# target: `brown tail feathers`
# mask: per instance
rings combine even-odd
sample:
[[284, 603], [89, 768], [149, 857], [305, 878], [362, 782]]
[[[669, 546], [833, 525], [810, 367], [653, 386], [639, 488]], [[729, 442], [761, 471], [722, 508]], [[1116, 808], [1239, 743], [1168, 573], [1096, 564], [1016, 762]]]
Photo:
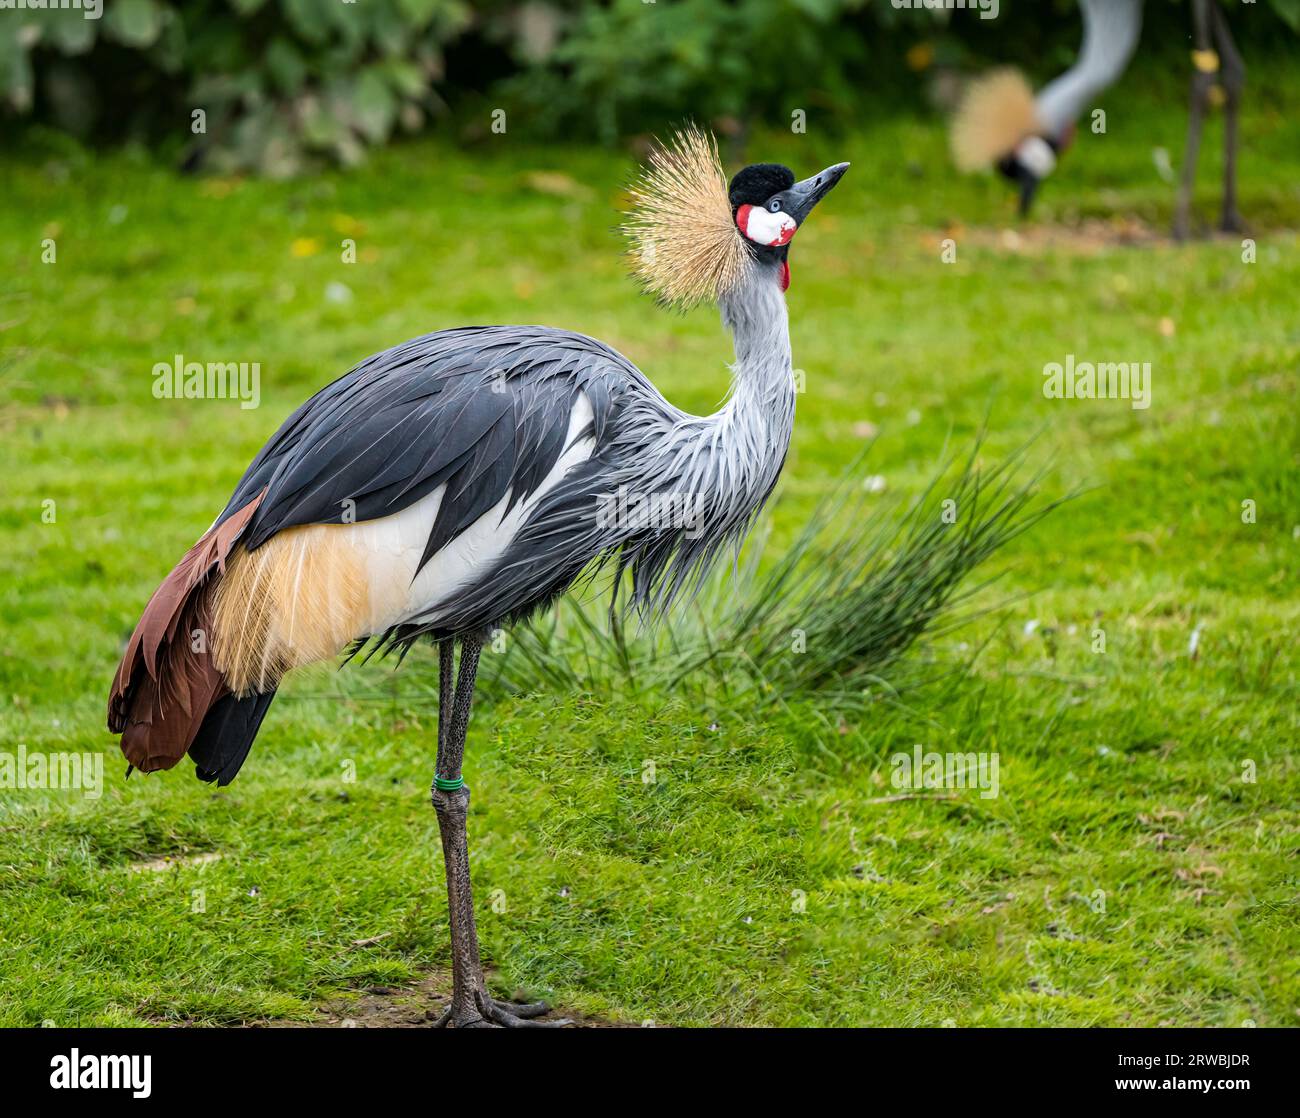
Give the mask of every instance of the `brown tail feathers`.
[[126, 648], [111, 689], [108, 707], [108, 728], [121, 736], [121, 749], [131, 764], [143, 771], [171, 768], [190, 750], [210, 710], [230, 693], [213, 659], [213, 591], [225, 570], [226, 559], [262, 499], [261, 495], [209, 531], [195, 543], [152, 596]]

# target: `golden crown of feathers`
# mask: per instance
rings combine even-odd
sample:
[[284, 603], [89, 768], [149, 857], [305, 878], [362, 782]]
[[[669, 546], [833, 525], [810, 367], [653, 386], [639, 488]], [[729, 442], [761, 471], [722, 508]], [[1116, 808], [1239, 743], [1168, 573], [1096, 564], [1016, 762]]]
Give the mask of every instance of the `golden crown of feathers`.
[[1034, 94], [1024, 76], [1014, 69], [1005, 68], [994, 71], [972, 82], [965, 92], [952, 123], [950, 144], [955, 164], [961, 172], [987, 170], [1000, 158], [1008, 154], [1026, 137], [1042, 130], [1036, 111]]
[[644, 168], [629, 190], [632, 205], [621, 228], [630, 242], [629, 253], [632, 270], [646, 290], [666, 304], [684, 308], [721, 298], [736, 285], [752, 255], [733, 219], [727, 184], [714, 137], [691, 124], [674, 134], [668, 142], [655, 145]]

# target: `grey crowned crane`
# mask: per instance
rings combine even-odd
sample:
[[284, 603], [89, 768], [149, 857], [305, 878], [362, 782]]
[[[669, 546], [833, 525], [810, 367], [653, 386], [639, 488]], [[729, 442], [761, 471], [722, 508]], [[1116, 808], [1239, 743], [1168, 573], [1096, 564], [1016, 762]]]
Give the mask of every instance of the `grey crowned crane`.
[[[628, 224], [633, 268], [649, 292], [671, 305], [716, 301], [735, 344], [731, 391], [720, 411], [703, 417], [679, 411], [624, 356], [588, 336], [543, 326], [480, 326], [435, 332], [374, 355], [312, 397], [288, 418], [248, 467], [225, 508], [154, 593], [125, 649], [109, 698], [108, 721], [131, 765], [146, 772], [173, 767], [188, 752], [200, 779], [226, 786], [241, 768], [284, 674], [297, 667], [359, 650], [406, 653], [422, 637], [437, 643], [440, 698], [433, 800], [444, 853], [453, 959], [453, 997], [440, 1023], [458, 1027], [541, 1025], [544, 1003], [522, 1006], [493, 1001], [483, 979], [471, 894], [462, 763], [480, 652], [486, 634], [546, 607], [587, 571], [609, 565], [615, 606], [624, 574], [631, 580], [626, 605], [652, 616], [693, 593], [712, 562], [740, 541], [777, 481], [791, 437], [796, 400], [785, 297], [790, 239], [849, 166], [839, 163], [802, 182], [778, 163], [746, 166], [727, 185], [713, 139], [690, 127], [655, 152], [635, 188]], [[673, 498], [690, 498], [689, 524], [609, 512], [673, 506]]]
[[1055, 168], [1058, 157], [1071, 143], [1077, 119], [1093, 99], [1120, 79], [1137, 45], [1141, 27], [1142, 0], [1079, 0], [1084, 26], [1083, 42], [1076, 63], [1034, 95], [1022, 74], [1012, 69], [1000, 69], [971, 84], [953, 120], [951, 137], [953, 157], [959, 170], [970, 172], [994, 167], [1019, 188], [1019, 212], [1027, 215], [1040, 184]]
[[[1076, 121], [1091, 102], [1120, 79], [1134, 53], [1141, 31], [1143, 0], [1079, 0], [1085, 34], [1076, 64], [1034, 95], [1021, 74], [1009, 69], [998, 70], [971, 84], [954, 118], [951, 137], [953, 157], [958, 169], [968, 172], [994, 168], [1019, 188], [1019, 213], [1026, 216], [1042, 180], [1054, 170], [1059, 156], [1073, 140]], [[1214, 0], [1192, 0], [1194, 76], [1192, 80], [1188, 139], [1175, 210], [1174, 234], [1181, 239], [1189, 234], [1192, 189], [1204, 116], [1219, 89], [1225, 109], [1225, 164], [1221, 229], [1239, 232], [1243, 227], [1236, 200], [1237, 119], [1246, 70], [1223, 12]]]

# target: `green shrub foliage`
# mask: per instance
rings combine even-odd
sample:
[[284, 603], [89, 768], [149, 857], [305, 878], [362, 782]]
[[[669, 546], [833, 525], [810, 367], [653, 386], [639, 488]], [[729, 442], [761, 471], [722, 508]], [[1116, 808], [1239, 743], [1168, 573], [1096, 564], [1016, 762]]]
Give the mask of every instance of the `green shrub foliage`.
[[98, 4], [82, 0], [82, 9], [0, 11], [0, 89], [10, 112], [37, 113], [78, 136], [133, 134], [181, 146], [189, 158], [220, 170], [251, 168], [270, 175], [291, 175], [314, 155], [349, 164], [360, 160], [367, 146], [385, 143], [398, 129], [418, 130], [441, 105], [437, 91], [444, 75], [446, 50], [474, 21], [469, 4], [458, 0], [237, 0], [103, 0], [99, 18], [91, 18]]
[[[1068, 65], [1079, 43], [1079, 17], [1074, 0], [999, 0], [997, 19], [984, 19], [976, 9], [902, 8], [881, 0], [605, 0], [227, 0], [0, 0], [0, 113], [39, 121], [96, 142], [142, 139], [197, 166], [287, 176], [323, 158], [349, 166], [368, 149], [444, 115], [462, 136], [487, 135], [504, 110], [515, 130], [533, 137], [595, 137], [608, 142], [689, 116], [738, 132], [751, 120], [797, 127], [799, 113], [830, 127], [941, 88], [917, 77], [997, 60], [1018, 62], [1044, 77]], [[1256, 49], [1295, 51], [1300, 0], [1270, 0], [1270, 5], [1234, 6], [1230, 18], [1241, 41]], [[1147, 0], [1142, 51], [1185, 67], [1190, 7], [1184, 0]]]

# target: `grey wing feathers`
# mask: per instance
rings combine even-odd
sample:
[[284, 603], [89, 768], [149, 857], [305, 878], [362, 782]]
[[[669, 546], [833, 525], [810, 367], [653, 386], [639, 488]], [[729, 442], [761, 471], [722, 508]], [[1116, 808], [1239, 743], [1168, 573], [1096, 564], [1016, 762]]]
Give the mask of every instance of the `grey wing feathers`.
[[629, 385], [650, 387], [640, 372], [613, 349], [585, 336], [544, 327], [506, 326], [455, 329], [427, 335], [374, 356], [315, 395], [287, 420], [249, 467], [220, 519], [226, 519], [265, 488], [266, 494], [242, 539], [253, 550], [276, 533], [294, 525], [370, 520], [396, 513], [445, 483], [447, 488], [420, 565], [509, 493], [511, 505], [532, 493], [561, 455], [576, 394], [585, 393], [593, 406], [593, 435], [601, 441], [617, 394]]
[[603, 522], [597, 510], [624, 486], [633, 493], [671, 488], [686, 492], [711, 492], [725, 464], [710, 440], [688, 437], [688, 429], [703, 422], [673, 409], [635, 366], [609, 347], [586, 336], [539, 326], [470, 327], [431, 334], [372, 357], [313, 397], [288, 419], [250, 466], [220, 520], [227, 518], [265, 491], [241, 542], [253, 550], [279, 531], [296, 525], [377, 519], [398, 512], [442, 485], [446, 486], [420, 565], [505, 498], [507, 511], [536, 492], [567, 448], [570, 422], [580, 393], [592, 405], [591, 427], [572, 438], [594, 438], [594, 451], [541, 496], [493, 568], [428, 615], [409, 619], [382, 633], [372, 651], [407, 650], [420, 636], [444, 637], [524, 617], [568, 588], [595, 561], [614, 559], [616, 572], [632, 571], [633, 605], [657, 613], [697, 581], [725, 546], [740, 539], [755, 505], [730, 502], [706, 510], [712, 529], [695, 535], [680, 525], [666, 532]]

